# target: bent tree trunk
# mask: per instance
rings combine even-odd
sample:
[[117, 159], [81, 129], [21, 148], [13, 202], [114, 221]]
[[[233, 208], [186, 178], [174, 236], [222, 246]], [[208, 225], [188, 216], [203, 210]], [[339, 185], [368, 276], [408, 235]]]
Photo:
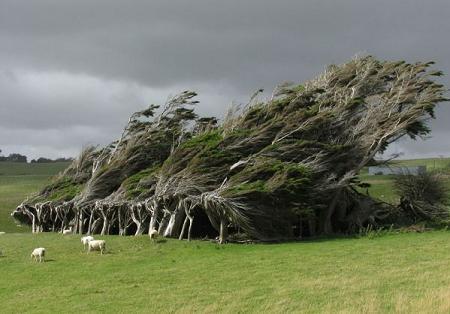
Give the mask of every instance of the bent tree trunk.
[[189, 222], [188, 237], [188, 241], [192, 240], [191, 239], [192, 229], [194, 218], [194, 216], [190, 216], [192, 217], [189, 217]]
[[163, 218], [162, 218], [158, 228], [158, 233], [161, 234], [164, 232], [167, 227], [168, 224], [170, 219], [170, 213], [166, 211], [164, 211], [164, 213]]
[[185, 210], [185, 218], [182, 227], [182, 229], [179, 236], [179, 240], [182, 240], [184, 236], [187, 225], [189, 223], [188, 231], [188, 235], [187, 238], [189, 242], [191, 238], [191, 232], [194, 218], [190, 212], [190, 210]]
[[104, 215], [103, 222], [103, 226], [101, 231], [101, 235], [106, 235], [107, 231], [108, 233], [109, 227], [109, 220], [106, 215], [105, 217]]
[[180, 228], [184, 218], [185, 214], [186, 213], [182, 210], [176, 209], [170, 216], [169, 222], [165, 230], [163, 235], [166, 237], [176, 237], [180, 232]]
[[92, 210], [90, 214], [90, 216], [88, 226], [87, 234], [90, 235], [92, 234], [92, 226], [94, 215], [94, 211]]
[[179, 236], [179, 240], [182, 240], [184, 236], [185, 230], [189, 220], [188, 216], [186, 216], [182, 226], [182, 228]]
[[158, 207], [159, 206], [153, 206], [153, 212], [151, 217], [149, 226], [148, 235], [150, 236], [152, 230], [156, 230], [157, 225], [157, 221], [160, 211]]
[[228, 233], [227, 222], [225, 219], [221, 219], [220, 223], [220, 227], [219, 242], [220, 244], [224, 244], [226, 241], [228, 237]]
[[98, 218], [93, 222], [92, 227], [91, 234], [95, 234], [96, 232], [99, 228], [102, 221], [102, 219], [100, 218]]

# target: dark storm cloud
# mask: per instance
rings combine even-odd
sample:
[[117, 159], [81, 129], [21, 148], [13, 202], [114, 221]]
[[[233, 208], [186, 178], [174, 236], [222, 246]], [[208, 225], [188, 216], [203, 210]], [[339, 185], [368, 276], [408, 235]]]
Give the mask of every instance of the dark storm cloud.
[[[71, 154], [87, 141], [104, 143], [116, 136], [130, 113], [150, 102], [164, 101], [166, 95], [188, 88], [200, 89], [201, 112], [220, 115], [232, 100], [245, 101], [252, 91], [261, 87], [271, 89], [278, 83], [287, 80], [300, 82], [317, 74], [328, 64], [344, 62], [357, 53], [369, 53], [383, 59], [435, 60], [439, 68], [450, 74], [450, 44], [446, 39], [450, 31], [450, 1], [387, 0], [369, 1], [354, 0], [268, 1], [111, 1], [35, 1], [1, 0], [0, 8], [0, 127], [9, 131], [7, 140], [4, 131], [0, 137], [0, 148], [25, 152], [35, 156], [38, 145], [42, 155], [62, 153]], [[436, 134], [427, 144], [429, 148], [425, 153], [441, 154], [448, 151], [450, 141], [446, 140], [450, 127], [446, 120], [450, 115], [450, 110], [443, 107], [433, 125]], [[423, 154], [423, 146], [400, 142], [395, 149], [402, 149], [410, 155]], [[26, 135], [37, 131], [42, 132], [41, 140]], [[60, 139], [53, 134], [65, 134]], [[445, 78], [444, 83], [449, 86], [449, 79]]]

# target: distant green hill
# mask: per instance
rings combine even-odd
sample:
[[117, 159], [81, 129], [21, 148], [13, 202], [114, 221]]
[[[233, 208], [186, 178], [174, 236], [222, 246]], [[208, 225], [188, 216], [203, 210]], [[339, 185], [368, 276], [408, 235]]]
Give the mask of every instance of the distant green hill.
[[58, 173], [67, 167], [69, 163], [64, 162], [58, 163], [50, 163], [34, 164], [7, 162], [0, 162], [0, 231], [11, 232], [23, 232], [29, 230], [26, 226], [18, 227], [11, 218], [10, 214], [13, 209], [29, 195], [40, 190], [44, 185], [48, 184], [50, 178]]

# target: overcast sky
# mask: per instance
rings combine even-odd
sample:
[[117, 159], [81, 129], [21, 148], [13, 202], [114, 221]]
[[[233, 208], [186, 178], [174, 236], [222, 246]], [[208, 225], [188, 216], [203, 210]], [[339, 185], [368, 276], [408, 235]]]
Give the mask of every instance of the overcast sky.
[[[126, 1], [0, 0], [0, 147], [4, 154], [19, 152], [32, 158], [74, 156], [87, 144], [104, 144], [116, 138], [131, 113], [153, 103], [162, 103], [167, 97], [185, 89], [193, 89], [199, 92], [199, 113], [220, 116], [231, 102], [245, 102], [256, 89], [272, 90], [276, 84], [286, 81], [302, 82], [321, 72], [328, 64], [344, 62], [356, 54], [367, 53], [382, 59], [403, 59], [408, 61], [435, 60], [438, 68], [450, 75], [450, 0], [295, 0], [290, 1], [196, 0]], [[408, 157], [450, 155], [450, 106], [446, 102], [438, 110], [437, 119], [432, 124], [433, 136], [425, 142], [402, 142], [390, 148], [390, 152], [402, 152]], [[450, 76], [446, 76], [443, 83], [450, 87]]]

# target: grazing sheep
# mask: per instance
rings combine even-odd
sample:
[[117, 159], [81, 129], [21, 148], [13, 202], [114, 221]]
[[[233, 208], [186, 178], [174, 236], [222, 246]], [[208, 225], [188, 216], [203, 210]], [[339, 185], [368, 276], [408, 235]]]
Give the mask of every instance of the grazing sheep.
[[31, 254], [31, 258], [35, 260], [37, 262], [39, 258], [39, 262], [43, 262], [45, 258], [45, 248], [37, 248], [33, 250]]
[[100, 250], [100, 251], [102, 255], [106, 247], [106, 242], [103, 240], [93, 240], [88, 242], [88, 253], [92, 250]]
[[73, 234], [72, 233], [72, 227], [68, 228], [70, 229], [64, 229], [63, 231], [63, 235]]
[[83, 245], [85, 250], [89, 242], [94, 240], [94, 237], [90, 236], [85, 236], [81, 238], [81, 242]]
[[158, 239], [159, 234], [157, 230], [155, 229], [154, 229], [150, 231], [149, 236], [152, 241], [156, 241], [157, 237]]

